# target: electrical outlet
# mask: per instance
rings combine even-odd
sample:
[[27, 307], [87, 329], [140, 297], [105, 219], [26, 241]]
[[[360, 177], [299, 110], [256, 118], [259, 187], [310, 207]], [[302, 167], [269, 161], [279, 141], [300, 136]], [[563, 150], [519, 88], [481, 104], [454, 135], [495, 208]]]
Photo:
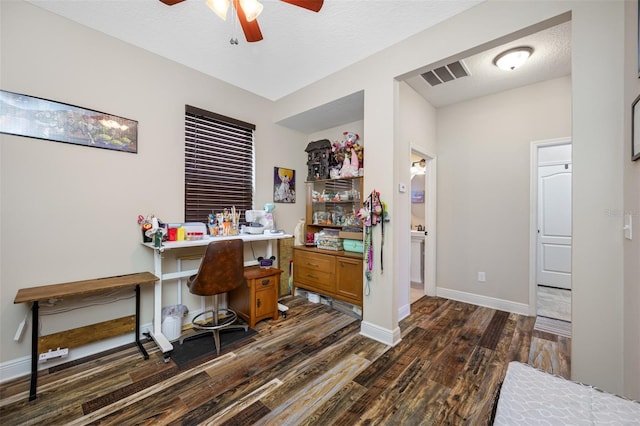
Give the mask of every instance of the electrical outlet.
[[485, 272], [478, 272], [478, 281], [481, 282], [486, 282], [486, 276]]
[[41, 362], [46, 361], [50, 359], [67, 357], [69, 352], [68, 348], [58, 348], [55, 351], [49, 350], [46, 352], [40, 354], [39, 357], [39, 361]]

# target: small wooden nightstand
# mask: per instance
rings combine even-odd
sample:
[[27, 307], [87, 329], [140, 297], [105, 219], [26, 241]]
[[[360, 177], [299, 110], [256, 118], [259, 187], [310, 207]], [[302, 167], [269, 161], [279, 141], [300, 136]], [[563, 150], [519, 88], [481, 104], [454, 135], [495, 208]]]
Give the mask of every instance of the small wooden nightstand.
[[239, 287], [228, 293], [229, 297], [229, 306], [253, 328], [258, 321], [269, 318], [276, 320], [278, 317], [278, 304], [279, 282], [280, 276], [283, 271], [276, 268], [261, 268], [257, 266], [245, 268], [244, 275], [247, 281], [247, 285]]

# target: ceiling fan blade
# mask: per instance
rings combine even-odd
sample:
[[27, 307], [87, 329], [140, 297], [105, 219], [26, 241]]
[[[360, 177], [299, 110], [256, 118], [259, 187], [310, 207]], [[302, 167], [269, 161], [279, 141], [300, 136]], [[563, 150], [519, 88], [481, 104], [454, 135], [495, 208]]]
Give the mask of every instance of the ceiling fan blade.
[[163, 3], [169, 6], [171, 6], [184, 1], [185, 0], [159, 0]]
[[296, 6], [310, 10], [315, 12], [319, 12], [323, 5], [323, 0], [280, 0], [282, 1]]
[[247, 42], [256, 42], [262, 40], [263, 38], [260, 28], [258, 24], [257, 19], [250, 22], [247, 19], [245, 13], [240, 6], [238, 0], [233, 0], [234, 7], [237, 11], [237, 15], [246, 38]]

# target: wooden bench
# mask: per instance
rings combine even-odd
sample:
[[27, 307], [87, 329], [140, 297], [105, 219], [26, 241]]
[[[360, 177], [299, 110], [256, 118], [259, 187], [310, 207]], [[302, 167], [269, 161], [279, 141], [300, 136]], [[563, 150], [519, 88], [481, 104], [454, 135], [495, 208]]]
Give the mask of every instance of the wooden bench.
[[129, 287], [134, 287], [136, 296], [135, 307], [135, 341], [145, 360], [149, 357], [139, 338], [140, 334], [140, 285], [156, 282], [159, 278], [149, 272], [141, 272], [132, 274], [49, 285], [19, 289], [13, 304], [24, 303], [32, 303], [32, 344], [31, 377], [29, 397], [30, 401], [36, 399], [37, 376], [38, 352], [39, 312], [39, 301], [82, 295]]

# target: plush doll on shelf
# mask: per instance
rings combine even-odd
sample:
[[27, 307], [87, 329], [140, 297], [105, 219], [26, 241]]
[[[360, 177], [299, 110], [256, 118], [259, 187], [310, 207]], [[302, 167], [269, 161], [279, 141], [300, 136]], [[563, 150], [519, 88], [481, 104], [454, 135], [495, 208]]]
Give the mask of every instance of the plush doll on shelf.
[[345, 155], [342, 166], [339, 173], [340, 177], [349, 177], [358, 176], [359, 162], [355, 149], [351, 148], [351, 154], [350, 158]]
[[[335, 141], [332, 146], [332, 149], [334, 161], [340, 169], [345, 166], [345, 159], [350, 158], [350, 167], [354, 167], [353, 166], [357, 160], [357, 164], [355, 167], [356, 173], [361, 166], [362, 168], [364, 154], [362, 145], [359, 144], [359, 136], [356, 132], [343, 132], [343, 137], [342, 141]], [[358, 176], [355, 172], [352, 176]], [[340, 177], [346, 177], [341, 174]]]
[[349, 157], [345, 156], [342, 167], [341, 168], [339, 173], [340, 177], [352, 177], [351, 168]]

